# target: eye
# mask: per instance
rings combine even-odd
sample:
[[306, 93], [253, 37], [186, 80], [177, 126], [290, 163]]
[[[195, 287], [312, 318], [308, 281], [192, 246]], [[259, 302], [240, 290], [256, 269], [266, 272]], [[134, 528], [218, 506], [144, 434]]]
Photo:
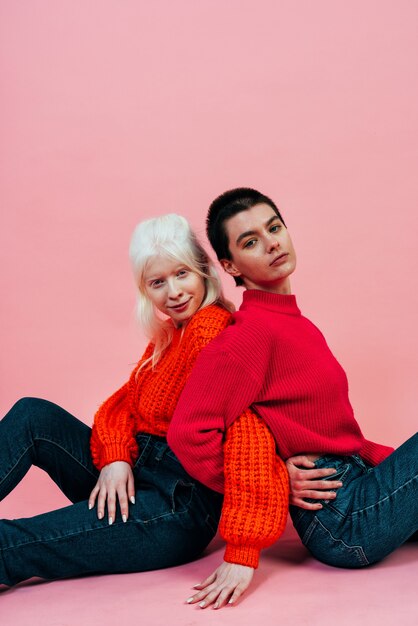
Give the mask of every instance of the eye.
[[277, 223], [275, 224], [273, 224], [270, 229], [270, 232], [274, 232], [272, 233], [278, 232], [281, 228], [281, 224]]
[[151, 287], [155, 289], [160, 287], [162, 285], [164, 281], [161, 279], [154, 279], [150, 284]]
[[255, 239], [250, 239], [245, 243], [243, 247], [245, 248], [249, 248], [253, 247], [256, 243], [257, 240]]
[[188, 270], [186, 269], [182, 269], [177, 272], [177, 276], [180, 277], [186, 276], [188, 274]]

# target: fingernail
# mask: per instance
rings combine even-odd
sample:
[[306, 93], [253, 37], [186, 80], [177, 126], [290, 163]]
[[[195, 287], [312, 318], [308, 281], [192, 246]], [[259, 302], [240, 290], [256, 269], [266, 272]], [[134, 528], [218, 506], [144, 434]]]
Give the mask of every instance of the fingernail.
[[135, 504], [135, 497], [133, 496], [130, 497], [130, 502], [133, 504]]
[[88, 505], [88, 509], [91, 510], [93, 508], [93, 504], [89, 503]]
[[204, 608], [206, 605], [205, 601], [203, 601], [199, 603], [199, 607]]
[[193, 597], [189, 597], [186, 601], [187, 603], [191, 603], [193, 601]]
[[216, 602], [213, 608], [216, 609], [220, 608], [219, 607], [219, 604], [217, 603]]
[[110, 516], [108, 521], [109, 525], [112, 525], [113, 523], [113, 518], [111, 517]]
[[98, 514], [98, 518], [100, 521], [103, 517], [105, 515], [101, 512], [99, 512]]
[[122, 515], [122, 519], [125, 524], [127, 520], [127, 516], [126, 515]]
[[228, 604], [233, 604], [234, 602], [233, 598], [232, 600], [231, 598], [228, 602]]
[[337, 483], [339, 487], [342, 487], [343, 485], [343, 483], [341, 482], [339, 482]]

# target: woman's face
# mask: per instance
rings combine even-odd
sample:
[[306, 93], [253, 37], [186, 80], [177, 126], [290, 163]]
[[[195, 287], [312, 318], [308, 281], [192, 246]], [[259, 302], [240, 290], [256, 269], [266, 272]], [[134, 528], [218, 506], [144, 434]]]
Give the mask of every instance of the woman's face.
[[247, 289], [259, 289], [275, 293], [290, 294], [290, 276], [296, 267], [296, 254], [288, 231], [272, 208], [268, 205], [263, 203], [238, 213], [225, 222], [225, 227], [228, 238], [231, 260], [223, 259], [221, 263], [226, 271], [234, 276], [242, 278]]
[[162, 313], [170, 317], [177, 327], [184, 325], [196, 312], [200, 306], [205, 296], [205, 288], [204, 279], [188, 267], [175, 260], [160, 256], [151, 259], [148, 263], [145, 275], [145, 286], [147, 295], [156, 308]]

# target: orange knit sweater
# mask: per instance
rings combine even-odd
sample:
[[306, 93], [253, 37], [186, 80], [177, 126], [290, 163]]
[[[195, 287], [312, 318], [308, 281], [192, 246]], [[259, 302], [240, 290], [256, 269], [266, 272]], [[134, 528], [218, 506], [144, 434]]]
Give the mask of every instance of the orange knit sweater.
[[[139, 454], [135, 437], [137, 432], [144, 432], [164, 437], [182, 390], [200, 351], [229, 324], [231, 315], [215, 304], [198, 311], [184, 329], [175, 329], [172, 342], [154, 369], [148, 366], [138, 371], [141, 364], [152, 354], [154, 344], [149, 344], [142, 358], [132, 373], [129, 381], [102, 404], [95, 416], [91, 440], [91, 450], [94, 463], [98, 469], [116, 460], [124, 460], [132, 466]], [[236, 420], [227, 433], [224, 450], [225, 494], [220, 526], [220, 531], [227, 544], [224, 559], [230, 562], [257, 567], [261, 549], [273, 544], [283, 532], [287, 520], [289, 488], [286, 467], [276, 454], [273, 437], [264, 422], [249, 408]]]

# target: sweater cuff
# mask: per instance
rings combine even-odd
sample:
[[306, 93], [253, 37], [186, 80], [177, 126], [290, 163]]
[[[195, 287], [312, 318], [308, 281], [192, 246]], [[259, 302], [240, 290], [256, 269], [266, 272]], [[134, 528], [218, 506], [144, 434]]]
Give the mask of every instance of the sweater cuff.
[[225, 550], [224, 556], [224, 560], [227, 562], [234, 563], [250, 567], [255, 569], [259, 566], [260, 549], [253, 546], [246, 545], [242, 545], [238, 546], [228, 543]]
[[[133, 468], [132, 455], [132, 447], [116, 442], [112, 442], [112, 444], [108, 445], [100, 450], [100, 454], [96, 458], [92, 458], [97, 469], [101, 470], [104, 466], [117, 461], [123, 461], [128, 463]], [[94, 452], [92, 457], [95, 457]]]

